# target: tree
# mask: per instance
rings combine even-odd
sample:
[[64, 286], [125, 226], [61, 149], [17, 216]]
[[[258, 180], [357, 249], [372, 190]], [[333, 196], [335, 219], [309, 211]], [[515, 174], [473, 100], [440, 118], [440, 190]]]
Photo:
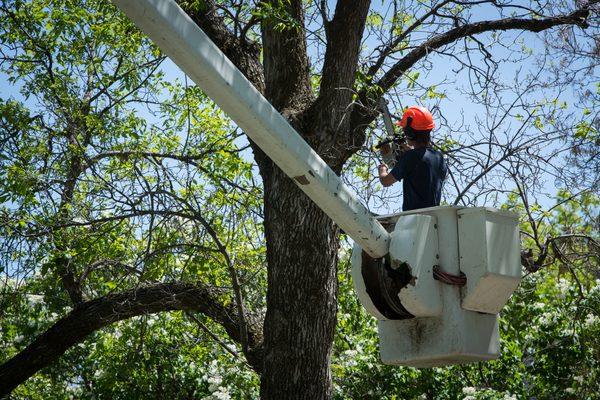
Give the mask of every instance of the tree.
[[[245, 248], [243, 257], [236, 257], [237, 268], [252, 264], [262, 251], [252, 249], [253, 240], [242, 241], [236, 237], [255, 238], [260, 234], [249, 225], [259, 215], [250, 164], [241, 159], [235, 140], [239, 135], [196, 88], [169, 83], [158, 69], [165, 57], [107, 2], [71, 2], [62, 10], [63, 2], [3, 2], [1, 11], [8, 23], [2, 27], [2, 65], [9, 78], [21, 85], [22, 97], [34, 97], [33, 105], [11, 99], [2, 100], [2, 199], [8, 206], [2, 209], [2, 255], [10, 275], [18, 279], [33, 270], [41, 278], [32, 285], [50, 294], [51, 312], [63, 316], [43, 327], [50, 329], [1, 367], [3, 395], [98, 328], [119, 320], [156, 311], [181, 310], [193, 311], [201, 303], [216, 312], [238, 340], [247, 344], [244, 349], [252, 360], [262, 337], [251, 316], [244, 316], [245, 336], [241, 339], [239, 314], [223, 287], [223, 261], [234, 275], [233, 264], [224, 246]], [[3, 287], [3, 305], [18, 302], [15, 281]], [[159, 114], [161, 124], [149, 126], [135, 111]], [[183, 118], [175, 107], [183, 98], [189, 111]], [[221, 234], [224, 228], [240, 244], [230, 245]], [[199, 271], [212, 271], [204, 282], [198, 279]], [[171, 97], [159, 100], [165, 92]], [[190, 308], [190, 295], [195, 305]]]
[[[5, 0], [0, 9], [5, 24], [0, 31], [3, 70], [39, 103], [37, 113], [18, 101], [2, 101], [2, 199], [9, 204], [3, 209], [3, 254], [11, 271], [41, 271], [39, 285], [55, 292], [55, 307], [65, 315], [0, 367], [0, 380], [5, 394], [95, 330], [113, 322], [138, 315], [173, 310], [201, 313], [223, 328], [229, 339], [237, 342], [251, 367], [261, 374], [261, 398], [332, 398], [330, 363], [338, 304], [337, 268], [340, 230], [251, 142], [263, 189], [256, 184], [237, 132], [195, 87], [168, 83], [160, 71], [161, 53], [112, 7], [104, 1], [64, 2]], [[325, 1], [180, 1], [180, 5], [338, 174], [350, 167], [365, 168], [361, 155], [378, 115], [375, 104], [382, 95], [394, 98], [419, 97], [433, 103], [445, 99], [438, 86], [418, 77], [445, 60], [472, 79], [467, 94], [485, 109], [481, 134], [468, 143], [444, 136], [438, 143], [452, 161], [446, 198], [449, 203], [472, 205], [499, 199], [500, 188], [515, 184], [525, 204], [539, 186], [540, 172], [556, 173], [550, 166], [566, 150], [555, 147], [564, 135], [556, 121], [562, 107], [558, 100], [528, 97], [547, 88], [547, 63], [508, 86], [497, 77], [499, 66], [528, 54], [510, 34], [503, 43], [501, 32], [550, 32], [581, 38], [583, 30], [596, 29], [595, 1], [578, 4], [534, 1], [517, 4], [495, 1], [391, 2], [381, 9], [367, 1], [339, 0], [331, 11]], [[263, 276], [262, 262], [266, 267], [267, 299], [263, 325], [261, 292], [248, 283]], [[559, 89], [590, 78], [581, 76], [557, 77], [550, 83]], [[535, 238], [537, 260], [539, 265], [545, 241]], [[140, 115], [152, 113], [162, 124], [147, 123]], [[551, 147], [550, 160], [538, 155], [536, 150]], [[589, 191], [597, 186], [597, 176], [581, 190]], [[444, 122], [444, 114], [436, 108], [436, 116]], [[593, 135], [585, 135], [586, 144], [593, 143]], [[481, 11], [490, 19], [476, 18]], [[505, 125], [520, 121], [518, 128]]]

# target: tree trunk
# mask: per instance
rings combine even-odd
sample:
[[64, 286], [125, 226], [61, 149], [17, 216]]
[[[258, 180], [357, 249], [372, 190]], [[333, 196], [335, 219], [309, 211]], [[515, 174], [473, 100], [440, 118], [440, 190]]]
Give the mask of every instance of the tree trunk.
[[293, 181], [283, 174], [276, 166], [264, 176], [265, 204], [265, 228], [267, 247], [268, 273], [267, 311], [264, 328], [265, 342], [264, 364], [261, 382], [261, 399], [329, 399], [332, 393], [331, 377], [329, 363], [336, 323], [337, 301], [337, 286], [336, 271], [339, 229], [309, 198], [300, 191]]
[[[337, 285], [336, 270], [339, 231], [336, 225], [277, 167], [270, 160], [257, 158], [264, 184], [265, 229], [268, 269], [267, 311], [264, 326], [264, 361], [261, 379], [261, 399], [330, 399], [332, 393], [330, 359], [336, 322], [337, 302]], [[299, 29], [278, 30], [265, 21], [262, 25], [266, 98], [287, 118], [304, 137], [310, 136], [303, 132], [296, 119], [314, 100], [310, 89], [309, 68], [305, 39], [303, 4], [302, 0], [293, 0], [285, 4], [286, 12], [298, 22]]]

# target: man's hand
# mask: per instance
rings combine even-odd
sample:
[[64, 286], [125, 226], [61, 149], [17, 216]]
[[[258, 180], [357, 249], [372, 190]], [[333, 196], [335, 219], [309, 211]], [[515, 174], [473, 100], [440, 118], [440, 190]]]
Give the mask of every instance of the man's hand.
[[388, 168], [387, 165], [382, 163], [378, 167], [378, 172], [380, 181], [384, 187], [386, 187], [390, 186], [397, 181], [393, 175], [388, 172]]
[[382, 176], [386, 176], [388, 173], [388, 168], [386, 164], [383, 163], [378, 166], [378, 171], [379, 177], [381, 180]]

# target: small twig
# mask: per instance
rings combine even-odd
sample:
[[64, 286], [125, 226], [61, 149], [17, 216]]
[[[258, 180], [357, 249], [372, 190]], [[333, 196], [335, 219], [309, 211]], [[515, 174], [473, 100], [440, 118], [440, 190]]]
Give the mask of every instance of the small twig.
[[[191, 312], [184, 313], [191, 319], [204, 331], [214, 340], [222, 347], [228, 352], [236, 358], [241, 359], [239, 355], [236, 351], [231, 348], [215, 334], [202, 322], [195, 317]], [[248, 365], [243, 359], [242, 361]]]

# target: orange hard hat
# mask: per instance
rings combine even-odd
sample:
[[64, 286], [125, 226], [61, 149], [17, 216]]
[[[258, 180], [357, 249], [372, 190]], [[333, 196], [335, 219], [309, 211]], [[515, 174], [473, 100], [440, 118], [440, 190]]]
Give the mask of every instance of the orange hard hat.
[[[407, 128], [407, 123], [411, 129], [420, 131], [431, 130], [436, 127], [432, 115], [427, 108], [419, 106], [411, 106], [404, 111], [403, 115], [401, 120], [397, 122], [397, 125], [403, 128]], [[409, 117], [411, 120], [410, 124], [408, 124]]]

